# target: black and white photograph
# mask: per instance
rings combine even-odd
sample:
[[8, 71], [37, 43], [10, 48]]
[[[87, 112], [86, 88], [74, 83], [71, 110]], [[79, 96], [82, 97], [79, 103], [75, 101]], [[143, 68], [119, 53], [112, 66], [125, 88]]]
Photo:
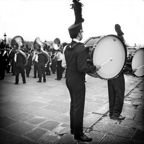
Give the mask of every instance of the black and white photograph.
[[0, 144], [124, 144], [144, 144], [144, 17], [144, 0], [0, 0]]

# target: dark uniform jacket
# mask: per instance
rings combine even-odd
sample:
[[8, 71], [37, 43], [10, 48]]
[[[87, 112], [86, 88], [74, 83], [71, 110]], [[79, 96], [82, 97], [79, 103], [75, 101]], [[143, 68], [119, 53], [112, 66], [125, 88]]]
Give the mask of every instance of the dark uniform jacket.
[[96, 70], [95, 66], [90, 66], [87, 64], [88, 54], [89, 52], [87, 48], [83, 46], [85, 45], [81, 43], [75, 43], [77, 42], [73, 41], [70, 46], [67, 47], [65, 51], [65, 57], [66, 61], [67, 69], [66, 77], [69, 79], [74, 80], [72, 81], [76, 80], [78, 82], [82, 80], [84, 81], [85, 79], [85, 73], [91, 73], [95, 71]]

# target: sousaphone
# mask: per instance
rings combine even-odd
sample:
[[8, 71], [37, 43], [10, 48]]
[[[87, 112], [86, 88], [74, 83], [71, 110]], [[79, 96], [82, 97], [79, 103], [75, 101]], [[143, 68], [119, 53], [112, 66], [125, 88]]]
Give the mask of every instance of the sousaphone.
[[44, 50], [44, 44], [40, 39], [38, 36], [34, 41], [33, 45], [34, 49], [35, 50], [40, 52], [45, 55], [47, 59], [47, 64], [49, 61], [49, 56], [47, 52], [45, 51]]
[[21, 50], [24, 50], [24, 40], [22, 36], [16, 36], [11, 40], [11, 44], [12, 48], [13, 48], [24, 56], [25, 60], [25, 64], [24, 65], [26, 66], [28, 62], [28, 60], [26, 54]]

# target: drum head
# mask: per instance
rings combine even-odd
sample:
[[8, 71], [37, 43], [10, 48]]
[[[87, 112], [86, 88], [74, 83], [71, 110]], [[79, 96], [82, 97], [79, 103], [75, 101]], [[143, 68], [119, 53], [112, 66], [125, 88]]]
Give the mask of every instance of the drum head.
[[93, 62], [95, 66], [97, 65], [101, 65], [101, 69], [98, 71], [97, 72], [100, 77], [104, 79], [112, 79], [116, 77], [121, 73], [126, 61], [126, 48], [123, 42], [117, 36], [113, 35], [109, 35], [102, 38], [98, 41], [97, 45], [94, 50], [93, 57]]
[[144, 48], [139, 48], [141, 49], [138, 49], [133, 57], [132, 62], [132, 69], [137, 69], [135, 73], [134, 74], [139, 77], [142, 76], [144, 76]]

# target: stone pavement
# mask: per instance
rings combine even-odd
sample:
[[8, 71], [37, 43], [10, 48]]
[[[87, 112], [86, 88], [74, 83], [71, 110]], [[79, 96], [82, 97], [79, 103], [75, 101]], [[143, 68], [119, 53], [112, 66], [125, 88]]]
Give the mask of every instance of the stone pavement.
[[[65, 85], [65, 81], [64, 77], [60, 82], [55, 80], [56, 77], [53, 73], [51, 76], [47, 76], [47, 83], [37, 83], [37, 79], [33, 79], [33, 72], [31, 72], [30, 76], [27, 80], [26, 84], [22, 83], [21, 76], [20, 79], [20, 83], [17, 85], [14, 84], [16, 78], [10, 74], [6, 74], [5, 79], [0, 81], [0, 144], [30, 144], [34, 143], [41, 144], [70, 144], [76, 143], [73, 138], [69, 131], [69, 107], [70, 99], [68, 91]], [[93, 138], [93, 140], [91, 143], [97, 144], [95, 143], [123, 143], [121, 142], [130, 143], [140, 143], [144, 142], [144, 135], [143, 120], [144, 116], [143, 109], [144, 98], [143, 93], [144, 93], [143, 84], [143, 78], [138, 78], [130, 76], [125, 76], [126, 85], [124, 109], [122, 114], [126, 115], [126, 119], [122, 122], [116, 121], [109, 119], [108, 114], [108, 102], [107, 81], [101, 79], [88, 76], [86, 84], [86, 97], [84, 117], [84, 129], [85, 133]]]

